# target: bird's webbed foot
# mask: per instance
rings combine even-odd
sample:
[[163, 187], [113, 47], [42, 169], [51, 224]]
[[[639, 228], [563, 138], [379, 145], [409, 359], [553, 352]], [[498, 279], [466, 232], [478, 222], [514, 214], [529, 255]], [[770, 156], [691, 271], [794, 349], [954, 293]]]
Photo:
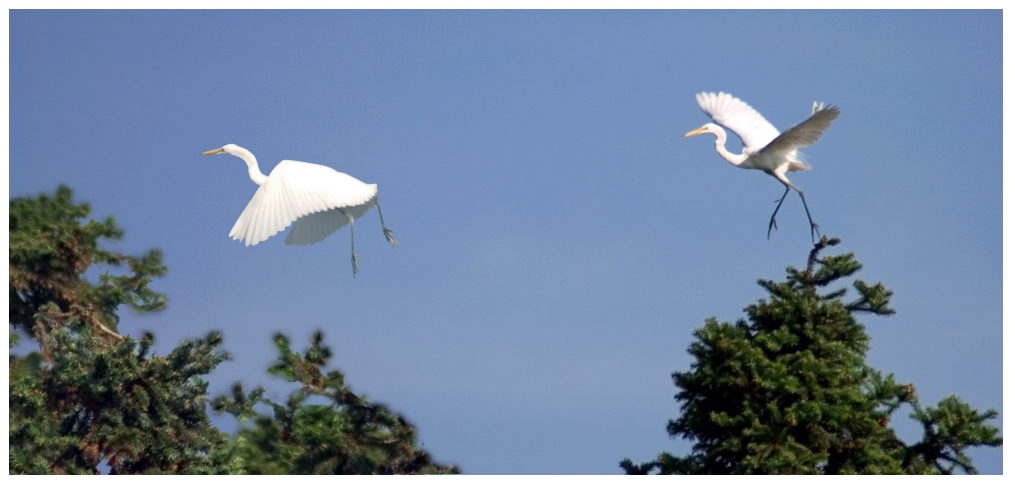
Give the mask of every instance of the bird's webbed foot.
[[765, 238], [769, 239], [773, 228], [777, 230], [778, 229], [775, 216], [774, 214], [770, 220], [767, 237]]
[[393, 249], [397, 251], [398, 242], [393, 235], [394, 231], [393, 231], [386, 227], [382, 226], [383, 231], [386, 239], [392, 247]]

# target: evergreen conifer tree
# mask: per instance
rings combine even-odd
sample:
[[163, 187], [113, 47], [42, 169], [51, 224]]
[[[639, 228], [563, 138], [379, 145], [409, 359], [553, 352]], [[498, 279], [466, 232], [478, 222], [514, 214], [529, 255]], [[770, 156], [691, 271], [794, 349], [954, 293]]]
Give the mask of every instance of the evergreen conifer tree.
[[[201, 378], [229, 356], [216, 350], [223, 338], [214, 331], [203, 339], [184, 342], [165, 357], [150, 355], [154, 337], [148, 333], [138, 341], [117, 334], [118, 309], [124, 304], [142, 313], [165, 308], [166, 296], [148, 287], [153, 278], [167, 272], [156, 249], [138, 257], [98, 248], [99, 241], [120, 239], [122, 231], [113, 220], [81, 222], [91, 212], [87, 204], [73, 205], [71, 189], [62, 185], [53, 196], [13, 199], [10, 203], [10, 322], [14, 332], [25, 331], [38, 345], [39, 350], [24, 356], [10, 355], [10, 446], [9, 469], [11, 473], [96, 473], [104, 461], [110, 473], [142, 473], [223, 472], [213, 461], [213, 451], [227, 445], [226, 437], [212, 426], [205, 410], [207, 384]], [[104, 264], [115, 268], [126, 264], [128, 272], [122, 275], [100, 274], [96, 283], [83, 277], [92, 264]], [[12, 332], [9, 343], [12, 348], [20, 337]]]
[[[922, 407], [912, 384], [898, 382], [865, 364], [870, 339], [855, 314], [887, 315], [895, 313], [888, 305], [892, 293], [881, 284], [870, 285], [858, 279], [852, 283], [859, 297], [846, 302], [846, 287], [823, 293], [825, 287], [862, 269], [852, 253], [819, 258], [820, 251], [840, 241], [824, 238], [813, 247], [804, 271], [789, 267], [786, 282], [758, 281], [770, 296], [746, 308], [747, 318], [733, 324], [710, 318], [696, 331], [688, 352], [696, 359], [689, 371], [673, 373], [682, 415], [668, 423], [667, 433], [693, 442], [692, 452], [682, 458], [663, 451], [655, 461], [637, 464], [626, 458], [620, 465], [628, 474], [788, 474], [977, 473], [965, 450], [972, 446], [1001, 446], [999, 430], [987, 422], [998, 415], [993, 409], [980, 413], [955, 396], [944, 397], [937, 406]], [[905, 444], [888, 425], [891, 415], [907, 404], [912, 408], [911, 417], [923, 424], [924, 436], [918, 443]]]
[[[125, 305], [143, 313], [165, 308], [166, 296], [149, 288], [149, 283], [167, 270], [157, 249], [137, 257], [99, 248], [100, 241], [121, 238], [122, 231], [113, 220], [81, 222], [91, 213], [87, 204], [73, 204], [71, 189], [62, 185], [55, 194], [10, 200], [10, 271], [9, 472], [22, 474], [165, 473], [456, 473], [456, 467], [436, 464], [415, 444], [415, 430], [404, 418], [349, 391], [340, 372], [320, 372], [331, 354], [318, 333], [304, 356], [290, 352], [285, 336], [276, 336], [280, 362], [268, 372], [304, 384], [283, 407], [265, 399], [261, 388], [246, 396], [238, 386], [232, 396], [215, 398], [214, 407], [245, 419], [256, 415], [251, 406], [259, 402], [272, 406], [274, 417], [257, 416], [254, 429], [242, 429], [235, 438], [213, 427], [207, 412], [209, 401], [206, 375], [230, 356], [219, 349], [224, 336], [212, 331], [203, 338], [185, 341], [163, 357], [152, 353], [153, 335], [145, 333], [139, 341], [118, 334], [119, 308]], [[20, 332], [30, 337], [39, 349], [20, 356], [14, 353]], [[95, 263], [125, 274], [111, 275], [109, 269], [92, 282], [84, 275]], [[318, 405], [304, 402], [312, 395], [325, 396], [334, 404]]]

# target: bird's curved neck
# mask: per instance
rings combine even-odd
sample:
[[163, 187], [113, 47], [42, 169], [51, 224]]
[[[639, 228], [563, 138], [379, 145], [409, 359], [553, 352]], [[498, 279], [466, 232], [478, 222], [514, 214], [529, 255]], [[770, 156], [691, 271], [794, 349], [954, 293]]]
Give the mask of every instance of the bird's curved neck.
[[248, 173], [251, 179], [258, 185], [262, 185], [267, 181], [267, 177], [260, 171], [257, 160], [253, 154], [245, 149], [239, 148], [232, 154], [242, 159], [248, 165]]
[[725, 131], [720, 131], [715, 133], [716, 137], [715, 146], [718, 153], [721, 157], [731, 164], [738, 167], [748, 158], [748, 154], [744, 153], [739, 154], [734, 154], [730, 152], [725, 148], [725, 144], [727, 137]]

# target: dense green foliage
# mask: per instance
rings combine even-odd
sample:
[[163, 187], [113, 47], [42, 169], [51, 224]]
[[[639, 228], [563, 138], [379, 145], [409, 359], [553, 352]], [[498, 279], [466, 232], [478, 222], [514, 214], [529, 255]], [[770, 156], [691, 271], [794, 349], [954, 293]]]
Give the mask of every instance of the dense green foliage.
[[228, 446], [228, 437], [212, 427], [206, 412], [207, 384], [200, 378], [228, 356], [213, 351], [222, 337], [213, 333], [206, 338], [182, 344], [165, 357], [149, 355], [152, 336], [146, 335], [138, 342], [128, 338], [112, 345], [95, 336], [88, 327], [59, 326], [48, 333], [44, 345], [50, 349], [53, 358], [47, 363], [36, 354], [23, 358], [11, 357], [10, 394], [10, 473], [95, 473], [104, 459], [112, 473], [213, 473], [226, 471], [209, 455]]
[[[81, 220], [91, 212], [87, 204], [73, 205], [71, 188], [60, 186], [53, 197], [43, 194], [36, 198], [18, 198], [10, 201], [9, 224], [9, 243], [10, 323], [14, 328], [24, 330], [44, 344], [46, 333], [58, 326], [75, 325], [89, 326], [114, 341], [122, 338], [115, 333], [118, 320], [118, 308], [125, 304], [140, 312], [159, 310], [166, 306], [165, 295], [155, 292], [148, 287], [153, 278], [164, 274], [167, 268], [161, 264], [162, 253], [153, 249], [139, 258], [98, 248], [100, 239], [119, 240], [123, 233], [111, 216], [102, 222], [91, 220], [82, 225]], [[117, 268], [125, 263], [131, 272], [123, 276], [100, 275], [98, 284], [94, 284], [81, 277], [93, 264], [106, 264]], [[48, 320], [36, 318], [41, 312], [50, 316]]]
[[[340, 371], [320, 372], [332, 354], [318, 333], [304, 357], [290, 351], [287, 337], [275, 336], [280, 360], [268, 372], [302, 384], [283, 407], [263, 398], [261, 387], [246, 396], [237, 383], [232, 396], [215, 398], [213, 408], [244, 419], [255, 418], [253, 429], [243, 428], [234, 437], [213, 427], [207, 412], [210, 402], [205, 376], [230, 356], [219, 349], [224, 337], [214, 331], [201, 339], [183, 342], [163, 357], [152, 353], [153, 335], [145, 334], [139, 341], [117, 334], [118, 311], [124, 304], [141, 313], [165, 308], [166, 296], [149, 288], [152, 279], [167, 272], [158, 250], [136, 257], [98, 248], [101, 241], [118, 239], [123, 233], [113, 220], [81, 222], [91, 212], [87, 204], [74, 205], [70, 188], [60, 186], [55, 195], [13, 199], [10, 203], [10, 362], [9, 379], [10, 473], [165, 473], [457, 473], [456, 467], [436, 464], [416, 444], [415, 429], [400, 416], [349, 391]], [[117, 269], [127, 263], [124, 275], [100, 274], [96, 283], [84, 275], [96, 263]], [[33, 340], [38, 349], [21, 356], [13, 352], [21, 331]], [[260, 415], [252, 407], [259, 402], [271, 406], [274, 416]], [[330, 399], [329, 404], [307, 404], [310, 395]]]
[[[1002, 442], [997, 428], [987, 423], [998, 415], [993, 409], [981, 414], [954, 396], [945, 397], [936, 407], [921, 407], [913, 385], [898, 382], [865, 364], [870, 339], [854, 314], [890, 315], [895, 312], [888, 305], [892, 293], [879, 283], [872, 286], [858, 279], [852, 284], [860, 297], [845, 302], [846, 287], [822, 294], [819, 290], [862, 269], [851, 253], [818, 258], [820, 251], [839, 242], [825, 238], [812, 249], [805, 271], [789, 267], [786, 282], [758, 281], [771, 297], [746, 307], [747, 319], [732, 324], [711, 318], [697, 331], [688, 351], [695, 359], [690, 371], [673, 373], [682, 414], [667, 425], [668, 434], [692, 441], [692, 453], [682, 458], [663, 451], [656, 460], [638, 465], [626, 458], [620, 465], [628, 474], [721, 474], [742, 473], [821, 474], [928, 473], [977, 472], [964, 450], [971, 446], [1000, 446]], [[891, 415], [906, 404], [912, 408], [911, 417], [922, 423], [926, 434], [919, 442], [907, 446], [888, 425]]]
[[[381, 405], [371, 403], [351, 391], [344, 383], [344, 375], [338, 371], [322, 373], [321, 369], [332, 355], [330, 348], [322, 345], [323, 337], [319, 332], [313, 336], [311, 346], [303, 355], [290, 351], [288, 338], [280, 334], [276, 335], [275, 341], [279, 356], [277, 363], [268, 370], [271, 374], [302, 385], [283, 406], [264, 398], [264, 389], [260, 387], [246, 395], [241, 384], [234, 384], [232, 395], [218, 397], [214, 403], [215, 411], [231, 413], [243, 421], [254, 416], [254, 427], [238, 432], [235, 449], [243, 473], [272, 474], [312, 473], [319, 474], [369, 474], [458, 473], [457, 467], [435, 464], [425, 451], [417, 449], [415, 429], [400, 416]], [[259, 403], [270, 405], [274, 416], [258, 415], [252, 407]], [[306, 404], [307, 400], [314, 396], [324, 397], [327, 404]]]

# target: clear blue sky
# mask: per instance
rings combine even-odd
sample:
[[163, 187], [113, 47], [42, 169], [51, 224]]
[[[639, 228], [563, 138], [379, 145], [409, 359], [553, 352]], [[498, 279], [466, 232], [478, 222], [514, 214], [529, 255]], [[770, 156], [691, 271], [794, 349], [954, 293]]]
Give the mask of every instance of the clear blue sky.
[[[814, 170], [790, 174], [824, 233], [844, 239], [839, 251], [853, 251], [866, 268], [857, 276], [892, 288], [897, 316], [863, 319], [872, 338], [869, 363], [914, 384], [925, 405], [954, 392], [981, 410], [1002, 407], [1002, 17], [1000, 11], [261, 11], [11, 11], [10, 16], [10, 196], [34, 195], [68, 183], [98, 218], [114, 214], [127, 236], [113, 247], [133, 254], [160, 247], [171, 272], [152, 286], [169, 294], [169, 309], [143, 318], [126, 311], [120, 329], [135, 336], [152, 329], [161, 352], [216, 328], [235, 358], [211, 374], [213, 396], [238, 380], [286, 394], [288, 387], [267, 377], [272, 333], [283, 330], [301, 350], [314, 329], [322, 329], [353, 389], [391, 406], [417, 424], [424, 446], [440, 461], [459, 464], [466, 473], [619, 473], [619, 460], [648, 461], [664, 450], [685, 454], [689, 444], [666, 437], [665, 422], [678, 414], [670, 373], [688, 369], [691, 332], [710, 316], [734, 322], [746, 305], [766, 296], [756, 278], [783, 279], [787, 265], [803, 266], [811, 241], [800, 199], [788, 197], [770, 241], [765, 238], [769, 216], [784, 188], [764, 173], [732, 168], [715, 154], [711, 137], [681, 137], [707, 121], [693, 98], [699, 91], [725, 91], [746, 100], [780, 130], [806, 119], [814, 100], [840, 105], [843, 114], [806, 154]], [[250, 148], [266, 173], [282, 158], [320, 163], [379, 186], [386, 221], [402, 244], [398, 253], [386, 245], [374, 210], [356, 222], [361, 274], [351, 276], [347, 229], [312, 247], [285, 247], [283, 233], [251, 248], [226, 236], [255, 190], [241, 160], [231, 156], [203, 157], [199, 153], [229, 143]], [[998, 449], [972, 452], [983, 473], [1001, 473], [1003, 453]], [[901, 412], [894, 422], [912, 440], [919, 432]]]

